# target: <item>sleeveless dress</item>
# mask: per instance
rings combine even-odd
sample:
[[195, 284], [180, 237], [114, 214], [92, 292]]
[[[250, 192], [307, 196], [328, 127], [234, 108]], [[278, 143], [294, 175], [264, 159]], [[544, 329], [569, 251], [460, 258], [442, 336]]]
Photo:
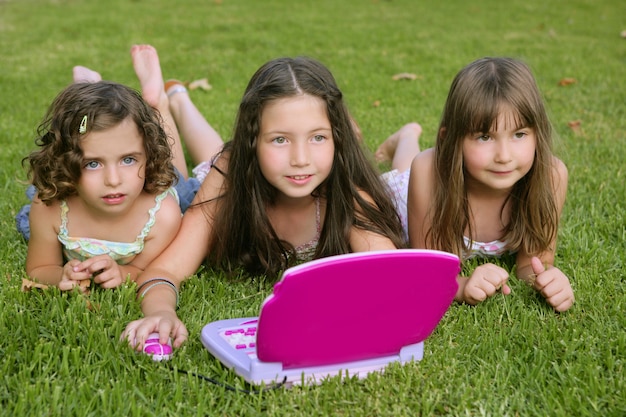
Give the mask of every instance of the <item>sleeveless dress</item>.
[[490, 242], [482, 242], [470, 241], [470, 239], [464, 236], [464, 244], [470, 248], [469, 253], [464, 256], [466, 260], [467, 259], [475, 257], [499, 257], [504, 254], [509, 252], [506, 248], [507, 242], [499, 240], [495, 240]]
[[155, 205], [148, 211], [149, 217], [141, 231], [133, 242], [118, 242], [82, 237], [69, 237], [67, 227], [69, 209], [65, 200], [61, 201], [61, 225], [58, 235], [58, 239], [63, 246], [63, 252], [65, 260], [77, 259], [81, 261], [99, 255], [107, 254], [120, 265], [124, 265], [130, 263], [137, 254], [141, 253], [144, 247], [144, 240], [156, 222], [156, 215], [161, 207], [163, 199], [172, 194], [178, 202], [178, 197], [175, 189], [171, 188], [155, 197]]
[[317, 246], [318, 245], [321, 232], [320, 202], [319, 197], [315, 198], [316, 212], [316, 234], [314, 238], [310, 241], [295, 248], [296, 253], [296, 257], [299, 262], [304, 262], [313, 260]]

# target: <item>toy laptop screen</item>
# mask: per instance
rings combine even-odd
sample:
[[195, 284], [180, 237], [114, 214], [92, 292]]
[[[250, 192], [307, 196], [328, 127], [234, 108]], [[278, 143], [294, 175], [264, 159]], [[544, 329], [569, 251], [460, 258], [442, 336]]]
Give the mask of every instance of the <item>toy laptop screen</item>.
[[[266, 298], [257, 317], [223, 320], [210, 323], [203, 329], [201, 339], [206, 348], [224, 364], [251, 382], [274, 381], [286, 376], [312, 372], [322, 377], [325, 370], [349, 370], [355, 367], [376, 370], [390, 362], [421, 359], [424, 340], [433, 332], [453, 300], [457, 289], [456, 277], [460, 269], [459, 258], [449, 253], [431, 250], [402, 249], [398, 250], [363, 252], [329, 257], [298, 265], [285, 271], [281, 280], [274, 285], [273, 293]], [[269, 374], [254, 375], [254, 371], [264, 367], [268, 369]]]

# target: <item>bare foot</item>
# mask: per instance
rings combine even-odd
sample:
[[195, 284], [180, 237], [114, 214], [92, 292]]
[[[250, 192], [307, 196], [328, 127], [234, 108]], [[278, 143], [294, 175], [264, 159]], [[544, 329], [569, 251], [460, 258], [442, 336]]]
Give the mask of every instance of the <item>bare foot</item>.
[[387, 138], [377, 149], [375, 153], [375, 158], [378, 163], [382, 162], [393, 161], [400, 139], [405, 137], [410, 138], [417, 144], [422, 131], [421, 126], [417, 123], [408, 123], [400, 128], [400, 129]]
[[73, 69], [73, 80], [75, 83], [86, 82], [97, 82], [102, 80], [101, 75], [97, 72], [83, 66], [74, 66]]
[[131, 48], [131, 55], [134, 69], [141, 85], [142, 95], [146, 102], [157, 109], [164, 99], [167, 104], [167, 97], [164, 90], [164, 84], [158, 55], [156, 49], [150, 45], [133, 45]]

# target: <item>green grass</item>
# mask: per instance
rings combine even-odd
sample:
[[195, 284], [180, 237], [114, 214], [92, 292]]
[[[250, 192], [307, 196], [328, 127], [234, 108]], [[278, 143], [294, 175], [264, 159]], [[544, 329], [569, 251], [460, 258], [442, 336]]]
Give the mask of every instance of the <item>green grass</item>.
[[[494, 416], [626, 416], [625, 224], [626, 98], [626, 41], [619, 33], [626, 28], [623, 3], [617, 0], [511, 1], [319, 0], [315, 1], [243, 0], [167, 1], [0, 0], [0, 179], [4, 198], [0, 199], [0, 406], [2, 415], [68, 416], [72, 415], [175, 416], [181, 415], [400, 416], [429, 415]], [[55, 291], [21, 293], [26, 246], [15, 230], [13, 217], [25, 201], [21, 160], [32, 148], [36, 127], [54, 96], [71, 80], [71, 66], [81, 64], [99, 70], [104, 77], [138, 87], [128, 52], [132, 43], [152, 43], [159, 50], [165, 77], [189, 80], [207, 77], [214, 88], [208, 92], [192, 92], [194, 101], [224, 138], [229, 138], [240, 96], [254, 70], [266, 61], [277, 56], [307, 55], [320, 59], [333, 71], [371, 149], [406, 121], [417, 120], [424, 126], [423, 147], [431, 146], [447, 90], [455, 73], [470, 61], [489, 54], [519, 57], [533, 67], [559, 137], [557, 152], [569, 167], [570, 185], [559, 238], [557, 264], [571, 279], [578, 303], [566, 314], [556, 314], [525, 284], [512, 279], [512, 296], [497, 296], [479, 306], [453, 305], [426, 344], [424, 360], [357, 380], [329, 380], [323, 385], [265, 392], [258, 395], [235, 393], [175, 370], [195, 372], [241, 388], [248, 386], [217, 362], [202, 346], [198, 336], [203, 325], [213, 320], [255, 314], [272, 285], [260, 279], [235, 282], [204, 270], [184, 284], [179, 312], [192, 336], [168, 364], [156, 363], [117, 342], [126, 323], [141, 316], [132, 285], [113, 291], [94, 290], [88, 297]], [[391, 76], [404, 71], [417, 74], [415, 81], [392, 81]], [[580, 119], [583, 133], [575, 135], [566, 123]], [[566, 76], [577, 82], [565, 87], [557, 85]]]

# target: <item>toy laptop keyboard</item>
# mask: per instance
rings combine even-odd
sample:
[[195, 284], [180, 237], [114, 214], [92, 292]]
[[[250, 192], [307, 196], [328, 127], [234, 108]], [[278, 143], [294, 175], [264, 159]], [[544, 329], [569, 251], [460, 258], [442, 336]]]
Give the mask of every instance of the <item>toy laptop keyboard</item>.
[[423, 359], [423, 342], [433, 331], [453, 301], [457, 288], [456, 277], [460, 270], [459, 258], [449, 253], [431, 250], [401, 249], [354, 253], [323, 258], [289, 268], [275, 285], [272, 293], [264, 300], [259, 317], [253, 317], [223, 320], [210, 323], [203, 327], [201, 338], [203, 345], [226, 366], [252, 384], [284, 382], [288, 384], [319, 383], [324, 379], [336, 375], [365, 377], [369, 372], [383, 370], [389, 363]]

